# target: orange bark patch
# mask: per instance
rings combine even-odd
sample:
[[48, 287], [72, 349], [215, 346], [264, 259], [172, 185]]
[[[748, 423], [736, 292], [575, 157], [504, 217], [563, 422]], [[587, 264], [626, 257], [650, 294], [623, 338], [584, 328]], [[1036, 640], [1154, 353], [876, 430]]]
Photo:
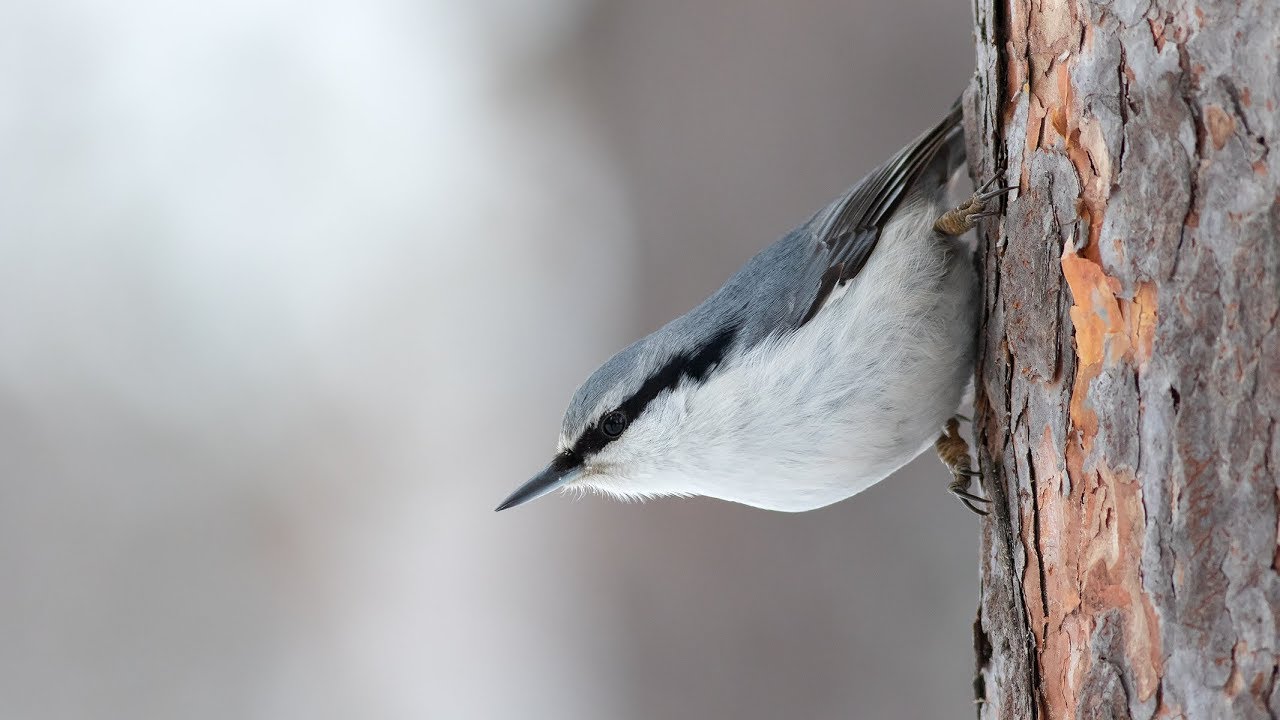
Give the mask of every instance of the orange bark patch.
[[1236, 126], [1235, 119], [1219, 106], [1215, 104], [1210, 104], [1206, 111], [1205, 123], [1215, 149], [1221, 150], [1229, 138], [1234, 134]]
[[1157, 300], [1156, 285], [1151, 282], [1139, 283], [1131, 306], [1132, 310], [1125, 313], [1129, 320], [1129, 332], [1134, 346], [1135, 358], [1141, 370], [1145, 369], [1152, 355], [1157, 318]]
[[1158, 54], [1162, 51], [1165, 41], [1165, 28], [1164, 24], [1161, 20], [1154, 18], [1148, 18], [1148, 23], [1150, 27], [1154, 45]]
[[[1115, 352], [1122, 352], [1127, 348], [1117, 348], [1116, 339], [1124, 337], [1124, 327], [1117, 297], [1120, 287], [1119, 282], [1105, 274], [1096, 262], [1082, 257], [1069, 249], [1061, 258], [1063, 274], [1072, 292], [1074, 303], [1069, 312], [1074, 325], [1076, 352], [1078, 359], [1075, 390], [1071, 397], [1070, 412], [1072, 423], [1082, 436], [1081, 448], [1086, 456], [1099, 426], [1096, 414], [1087, 403], [1087, 387], [1098, 375], [1109, 347]], [[1079, 462], [1071, 464], [1083, 464], [1083, 457], [1073, 458]]]
[[1156, 286], [1152, 283], [1140, 283], [1132, 300], [1120, 297], [1121, 286], [1118, 280], [1107, 275], [1099, 264], [1068, 249], [1061, 259], [1064, 277], [1071, 289], [1074, 303], [1069, 312], [1075, 329], [1076, 353], [1079, 360], [1075, 388], [1071, 401], [1071, 416], [1074, 427], [1081, 432], [1086, 456], [1098, 427], [1096, 415], [1087, 404], [1086, 396], [1090, 382], [1097, 377], [1104, 363], [1111, 366], [1125, 361], [1143, 368], [1151, 357], [1157, 318]]
[[[1038, 544], [1024, 532], [1023, 540], [1042, 573], [1029, 561], [1024, 584], [1027, 594], [1030, 623], [1037, 645], [1041, 675], [1049, 717], [1069, 717], [1090, 668], [1090, 641], [1099, 616], [1117, 609], [1122, 613], [1124, 649], [1134, 673], [1134, 689], [1141, 701], [1149, 700], [1157, 690], [1163, 670], [1159, 625], [1152, 602], [1143, 587], [1140, 564], [1142, 540], [1145, 534], [1145, 512], [1136, 480], [1130, 471], [1117, 472], [1105, 467], [1075, 477], [1071, 492], [1065, 495], [1053, 460], [1060, 453], [1047, 428], [1033, 456], [1037, 477], [1036, 492], [1041, 531]], [[1023, 529], [1032, 527], [1033, 518], [1023, 517]]]
[[1114, 514], [1114, 521], [1094, 538], [1090, 554], [1086, 595], [1099, 598], [1097, 614], [1116, 608], [1124, 610], [1125, 644], [1126, 654], [1130, 658], [1139, 700], [1146, 702], [1156, 691], [1163, 672], [1162, 649], [1158, 620], [1150, 598], [1143, 588], [1140, 563], [1144, 537], [1146, 516], [1139, 485], [1131, 470], [1114, 471], [1102, 466], [1099, 470], [1100, 485], [1109, 489], [1114, 496], [1110, 509]]
[[1070, 496], [1049, 492], [1041, 484], [1037, 494], [1041, 523], [1041, 561], [1057, 570], [1045, 573], [1049, 613], [1043, 620], [1046, 637], [1066, 637], [1066, 642], [1041, 647], [1042, 672], [1047, 681], [1053, 674], [1065, 707], [1089, 669], [1089, 640], [1100, 615], [1116, 609], [1122, 612], [1125, 649], [1135, 673], [1135, 690], [1144, 702], [1155, 693], [1162, 675], [1162, 655], [1158, 623], [1153, 606], [1142, 586], [1140, 566], [1146, 516], [1140, 489], [1131, 469], [1113, 469], [1101, 462], [1089, 467], [1099, 430], [1098, 416], [1087, 400], [1092, 382], [1107, 367], [1130, 366], [1142, 372], [1152, 356], [1158, 309], [1156, 285], [1140, 282], [1131, 300], [1121, 296], [1122, 286], [1096, 260], [1078, 255], [1068, 246], [1061, 259], [1064, 277], [1072, 291], [1077, 372], [1068, 410], [1075, 438], [1065, 449], [1065, 466], [1072, 483]]
[[1085, 254], [1096, 260], [1102, 225], [1112, 182], [1111, 160], [1100, 124], [1091, 117], [1078, 117], [1074, 121], [1067, 137], [1066, 154], [1077, 172], [1081, 187], [1081, 193], [1077, 203], [1077, 212], [1089, 225], [1089, 241], [1084, 250]]

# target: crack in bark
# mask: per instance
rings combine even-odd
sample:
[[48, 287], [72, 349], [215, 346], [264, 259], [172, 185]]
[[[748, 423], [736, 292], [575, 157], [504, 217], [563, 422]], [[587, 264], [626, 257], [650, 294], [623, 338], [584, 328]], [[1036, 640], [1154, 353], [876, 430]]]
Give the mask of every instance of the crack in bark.
[[1114, 189], [1116, 180], [1123, 172], [1124, 164], [1127, 151], [1128, 140], [1125, 128], [1129, 121], [1130, 102], [1129, 97], [1129, 79], [1127, 73], [1127, 54], [1124, 42], [1119, 41], [1119, 62], [1117, 72], [1117, 78], [1120, 94], [1118, 109], [1120, 119], [1119, 142], [1119, 148], [1115, 173], [1112, 180]]
[[1041, 610], [1046, 619], [1049, 615], [1049, 602], [1047, 594], [1047, 577], [1043, 558], [1037, 483], [1038, 479], [1035, 469], [1032, 455], [1030, 441], [1024, 457], [1027, 464], [1032, 492], [1030, 494], [1032, 525], [1032, 531], [1036, 553], [1036, 563], [1039, 577], [1040, 599]]
[[1198, 83], [1190, 63], [1189, 53], [1184, 42], [1176, 42], [1179, 65], [1182, 73], [1178, 85], [1180, 96], [1186, 106], [1194, 124], [1195, 137], [1194, 154], [1188, 168], [1189, 192], [1187, 207], [1182, 219], [1182, 226], [1168, 278], [1176, 276], [1182, 257], [1184, 247], [1189, 229], [1199, 225], [1199, 184], [1200, 166], [1203, 161], [1206, 131], [1199, 102], [1194, 96], [1193, 89]]
[[[1223, 87], [1232, 104], [1233, 112], [1236, 117], [1240, 120], [1241, 124], [1248, 135], [1253, 136], [1253, 131], [1243, 107], [1239, 89], [1230, 78], [1222, 78]], [[1257, 137], [1265, 146], [1265, 140], [1262, 135]]]

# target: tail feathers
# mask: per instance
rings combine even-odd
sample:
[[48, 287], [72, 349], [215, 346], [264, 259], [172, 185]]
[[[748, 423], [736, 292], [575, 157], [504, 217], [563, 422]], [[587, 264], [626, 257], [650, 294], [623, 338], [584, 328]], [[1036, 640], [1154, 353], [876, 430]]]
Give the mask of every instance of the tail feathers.
[[966, 164], [966, 147], [963, 128], [963, 96], [960, 96], [953, 104], [945, 118], [939, 123], [939, 127], [946, 128], [945, 144], [940, 148], [929, 168], [928, 172], [935, 173], [939, 184], [945, 184], [955, 172]]
[[871, 173], [842, 198], [831, 206], [820, 227], [820, 234], [850, 232], [881, 228], [904, 199], [912, 194], [924, 178], [936, 187], [946, 182], [954, 170], [965, 162], [961, 102], [958, 98], [943, 119]]

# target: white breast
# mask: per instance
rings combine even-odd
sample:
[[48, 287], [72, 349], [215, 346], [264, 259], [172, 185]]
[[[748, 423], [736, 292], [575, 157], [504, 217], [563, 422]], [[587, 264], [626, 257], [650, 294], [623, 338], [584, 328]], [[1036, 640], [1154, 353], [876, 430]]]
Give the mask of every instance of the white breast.
[[705, 495], [773, 510], [806, 511], [844, 499], [874, 484], [929, 447], [956, 410], [971, 373], [976, 335], [976, 279], [966, 248], [955, 240], [939, 238], [930, 227], [942, 209], [923, 204], [900, 213], [887, 227], [864, 269], [846, 287], [838, 289], [816, 317], [798, 331], [754, 348], [701, 384], [680, 387], [651, 422], [663, 431], [652, 437], [653, 463], [629, 479], [627, 491], [636, 495], [683, 494]]

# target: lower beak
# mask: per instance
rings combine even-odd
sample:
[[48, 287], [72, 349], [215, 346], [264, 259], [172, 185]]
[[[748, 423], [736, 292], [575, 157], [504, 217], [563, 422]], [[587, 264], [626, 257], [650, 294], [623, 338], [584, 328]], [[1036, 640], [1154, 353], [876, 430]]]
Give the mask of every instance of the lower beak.
[[563, 454], [557, 456], [547, 467], [521, 486], [501, 503], [494, 511], [500, 511], [527, 503], [564, 486], [578, 473], [580, 463], [572, 456]]

